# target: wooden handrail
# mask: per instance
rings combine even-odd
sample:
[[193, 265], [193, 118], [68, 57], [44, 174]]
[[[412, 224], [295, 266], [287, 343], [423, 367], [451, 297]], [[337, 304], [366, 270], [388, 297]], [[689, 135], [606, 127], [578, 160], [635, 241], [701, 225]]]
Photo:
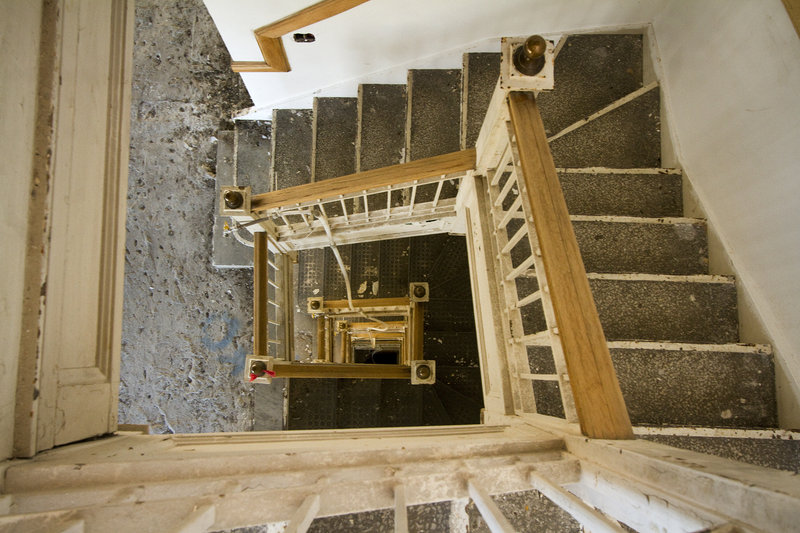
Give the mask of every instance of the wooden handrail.
[[267, 233], [258, 231], [254, 236], [253, 282], [254, 294], [253, 298], [254, 312], [253, 330], [254, 334], [254, 351], [256, 355], [264, 356], [268, 354], [268, 282], [267, 262], [268, 258], [267, 247]]
[[382, 168], [356, 173], [335, 178], [256, 195], [251, 198], [251, 208], [254, 213], [305, 202], [330, 198], [335, 200], [340, 195], [354, 193], [378, 187], [407, 183], [414, 180], [474, 170], [476, 157], [475, 149], [469, 149]]
[[291, 70], [282, 41], [282, 36], [339, 14], [368, 1], [369, 0], [323, 0], [272, 23], [261, 27], [255, 30], [254, 34], [264, 59], [263, 62], [254, 61], [232, 62], [231, 66], [234, 72], [287, 72]]
[[510, 92], [508, 99], [509, 111], [517, 144], [525, 187], [533, 216], [546, 276], [581, 428], [585, 435], [592, 438], [613, 439], [631, 439], [633, 435], [630, 421], [599, 318], [548, 143], [543, 124], [533, 92]]
[[410, 366], [403, 365], [364, 364], [352, 363], [304, 363], [276, 361], [273, 368], [277, 378], [341, 378], [364, 379], [401, 379], [408, 380], [411, 376]]

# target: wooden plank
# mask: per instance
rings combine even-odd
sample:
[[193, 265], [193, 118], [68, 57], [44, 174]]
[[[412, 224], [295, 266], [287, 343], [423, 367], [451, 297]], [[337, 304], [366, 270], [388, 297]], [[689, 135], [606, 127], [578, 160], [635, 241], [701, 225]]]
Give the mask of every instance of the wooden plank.
[[581, 427], [584, 434], [592, 438], [615, 439], [633, 439], [633, 432], [596, 308], [567, 209], [534, 95], [530, 92], [510, 92], [508, 101], [511, 119], [518, 145], [519, 154], [527, 196], [531, 206], [554, 311], [558, 326]]
[[800, 37], [800, 0], [783, 0], [783, 3], [788, 15], [792, 22], [799, 37]]
[[266, 232], [256, 232], [254, 236], [253, 284], [254, 294], [253, 302], [254, 308], [254, 320], [253, 324], [254, 336], [254, 354], [261, 356], [268, 356], [268, 304], [267, 237]]
[[316, 23], [346, 11], [366, 2], [368, 0], [324, 0], [319, 2], [269, 24], [256, 29], [254, 33], [259, 37], [279, 37]]
[[256, 35], [256, 39], [265, 63], [276, 72], [288, 72], [291, 70], [281, 37], [267, 37]]
[[273, 368], [277, 378], [287, 377], [292, 378], [341, 378], [364, 379], [410, 379], [410, 367], [403, 365], [363, 364], [355, 363], [351, 364], [337, 363], [333, 364], [317, 363], [286, 363], [276, 362]]
[[[394, 298], [377, 298], [357, 300], [355, 298], [352, 302], [354, 308], [369, 308], [384, 307], [407, 306], [411, 305], [408, 297], [396, 297]], [[346, 300], [323, 300], [323, 309], [349, 309], [349, 302]]]
[[336, 178], [288, 188], [252, 196], [251, 202], [252, 211], [259, 212], [302, 202], [328, 198], [336, 198], [341, 194], [348, 194], [378, 187], [406, 183], [419, 179], [473, 170], [475, 166], [475, 149], [468, 149], [405, 163], [347, 175]]

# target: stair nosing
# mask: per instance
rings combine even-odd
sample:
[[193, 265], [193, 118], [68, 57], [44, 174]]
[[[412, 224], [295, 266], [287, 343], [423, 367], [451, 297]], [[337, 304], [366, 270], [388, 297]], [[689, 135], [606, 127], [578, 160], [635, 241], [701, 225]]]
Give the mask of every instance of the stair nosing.
[[620, 215], [569, 215], [572, 222], [599, 222], [620, 223], [643, 224], [662, 224], [666, 225], [675, 224], [704, 224], [707, 222], [705, 219], [689, 217], [640, 217]]
[[687, 283], [703, 283], [734, 284], [736, 280], [734, 276], [704, 274], [691, 274], [685, 275], [663, 274], [631, 273], [604, 273], [588, 272], [587, 277], [591, 280], [626, 281], [650, 281]]
[[653, 167], [633, 168], [594, 167], [557, 167], [556, 170], [559, 173], [599, 174], [641, 174], [664, 175], [682, 175], [683, 170], [679, 168]]
[[703, 343], [681, 342], [638, 340], [612, 340], [607, 342], [608, 349], [631, 349], [654, 350], [681, 351], [714, 352], [723, 352], [749, 354], [753, 354], [772, 355], [772, 346], [768, 344], [732, 343]]

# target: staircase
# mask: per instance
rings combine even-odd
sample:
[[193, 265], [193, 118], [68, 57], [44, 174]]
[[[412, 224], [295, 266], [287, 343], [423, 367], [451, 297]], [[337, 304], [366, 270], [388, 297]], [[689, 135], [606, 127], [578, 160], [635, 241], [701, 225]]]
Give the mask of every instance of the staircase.
[[[658, 84], [645, 79], [641, 35], [576, 35], [568, 38], [556, 58], [556, 89], [539, 95], [538, 102], [585, 265], [631, 420], [636, 426], [696, 426], [726, 428], [771, 428], [777, 425], [773, 363], [769, 346], [739, 344], [735, 279], [709, 274], [706, 221], [683, 217], [682, 180], [680, 170], [661, 168], [660, 98]], [[293, 380], [289, 385], [288, 428], [298, 429], [478, 423], [482, 400], [466, 245], [462, 236], [442, 234], [340, 246], [357, 298], [404, 296], [410, 281], [429, 281], [432, 298], [425, 321], [425, 357], [437, 360], [437, 385], [420, 387], [393, 380]], [[357, 98], [316, 98], [313, 110], [275, 110], [272, 123], [270, 189], [274, 190], [469, 148], [475, 144], [499, 71], [499, 54], [465, 54], [463, 70], [410, 70], [407, 85], [361, 85]], [[548, 328], [543, 301], [532, 296], [538, 290], [536, 278], [520, 265], [532, 251], [519, 234], [520, 223], [511, 219], [502, 238], [515, 243], [502, 250], [512, 269], [520, 270], [515, 286], [529, 369], [521, 369], [518, 376], [535, 395], [537, 412], [564, 417], [559, 380], [536, 378], [557, 374], [551, 349], [535, 337]], [[344, 298], [344, 281], [329, 249], [300, 250], [296, 300], [300, 309], [308, 296]], [[501, 179], [491, 200], [499, 214], [511, 210], [519, 191]], [[758, 452], [742, 452], [737, 439], [724, 439], [715, 453], [758, 462]], [[696, 439], [671, 436], [670, 444], [697, 448]], [[348, 209], [365, 209], [359, 198], [348, 200]], [[392, 206], [409, 202], [395, 191]], [[453, 197], [457, 190], [451, 185], [441, 196]]]

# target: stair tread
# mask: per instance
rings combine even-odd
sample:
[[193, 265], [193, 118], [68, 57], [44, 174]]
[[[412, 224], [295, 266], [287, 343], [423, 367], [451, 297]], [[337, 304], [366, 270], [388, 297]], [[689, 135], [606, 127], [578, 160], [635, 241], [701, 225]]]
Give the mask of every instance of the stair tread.
[[[212, 239], [212, 264], [216, 267], [230, 268], [245, 267], [252, 267], [253, 261], [253, 253], [251, 249], [237, 242], [233, 236], [223, 236], [224, 225], [228, 218], [219, 216], [219, 204], [215, 202], [214, 211], [215, 215]], [[220, 186], [232, 186], [234, 182], [233, 175], [234, 131], [218, 131], [216, 176], [215, 185], [215, 198], [219, 198]]]
[[698, 221], [665, 224], [592, 221], [573, 221], [573, 226], [585, 266], [588, 271], [595, 272], [678, 274], [704, 274], [708, 272], [708, 249], [705, 223]]
[[263, 121], [237, 121], [235, 125], [237, 153], [237, 170], [238, 186], [251, 186], [253, 194], [264, 193], [270, 191], [269, 178], [269, 170], [271, 162], [270, 152], [271, 148], [271, 126], [269, 122]]
[[679, 217], [683, 214], [682, 199], [682, 177], [671, 173], [644, 174], [614, 173], [612, 169], [607, 172], [567, 172], [562, 170], [558, 173], [569, 212], [576, 215], [604, 215], [662, 217]]
[[708, 282], [701, 281], [668, 283], [652, 280], [630, 280], [590, 278], [590, 285], [607, 340], [653, 340], [695, 342], [736, 342], [738, 338], [738, 326], [736, 289], [733, 283]]
[[501, 57], [501, 53], [469, 53], [463, 55], [462, 84], [462, 113], [461, 136], [461, 149], [473, 148], [476, 142], [495, 87], [499, 78]]
[[409, 70], [408, 79], [408, 120], [406, 161], [412, 161], [460, 150], [460, 123], [461, 73], [460, 69], [437, 69], [435, 70]]
[[537, 97], [547, 135], [553, 135], [641, 87], [643, 70], [643, 44], [641, 35], [622, 35], [595, 34], [568, 36], [555, 61], [554, 70], [555, 85], [554, 90], [541, 92]]
[[310, 109], [277, 109], [273, 111], [272, 131], [273, 139], [271, 179], [275, 190], [311, 183], [312, 121], [314, 112]]
[[350, 174], [356, 172], [355, 149], [357, 126], [357, 98], [314, 98], [314, 105], [312, 164], [312, 181], [320, 181]]
[[654, 168], [660, 166], [660, 92], [658, 86], [643, 95], [551, 142], [550, 147], [556, 167], [578, 167], [601, 166], [613, 168]]
[[[679, 425], [726, 427], [770, 427], [778, 423], [774, 392], [774, 364], [771, 354], [755, 351], [726, 351], [726, 344], [698, 351], [689, 346], [684, 349], [666, 349], [658, 347], [638, 348], [616, 347], [610, 342], [610, 352], [631, 419], [634, 424]], [[534, 382], [538, 408], [545, 413], [563, 416], [557, 387], [541, 382]], [[531, 373], [550, 374], [555, 372], [549, 346], [529, 346], [528, 359]]]
[[394, 85], [364, 84], [359, 87], [358, 123], [359, 133], [357, 142], [358, 170], [363, 171], [404, 163], [407, 95], [406, 85]]

